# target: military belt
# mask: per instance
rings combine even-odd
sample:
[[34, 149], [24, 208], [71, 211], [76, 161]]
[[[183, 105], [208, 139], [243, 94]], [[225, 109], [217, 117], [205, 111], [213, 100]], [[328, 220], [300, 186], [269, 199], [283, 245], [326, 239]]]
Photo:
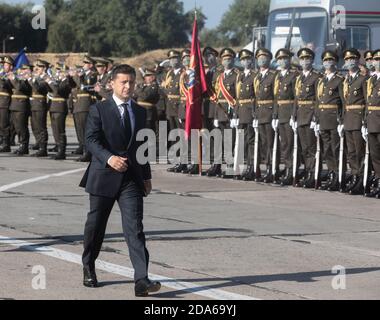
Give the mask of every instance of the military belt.
[[362, 105], [348, 105], [347, 107], [346, 105], [346, 109], [347, 111], [356, 110], [360, 110], [364, 108], [364, 106]]
[[12, 95], [12, 98], [21, 99], [28, 99], [29, 97], [25, 95]]
[[319, 107], [319, 109], [338, 109], [338, 105], [328, 104], [320, 104]]
[[10, 96], [10, 94], [6, 92], [0, 92], [0, 96]]
[[182, 95], [180, 100], [182, 101], [186, 101], [187, 100], [186, 97], [182, 97]]
[[90, 97], [90, 94], [88, 93], [84, 93], [82, 94], [78, 94], [75, 96], [80, 97]]
[[282, 105], [293, 104], [294, 102], [294, 100], [279, 100], [277, 101], [278, 105]]
[[171, 100], [180, 99], [180, 95], [172, 95], [171, 94], [167, 95], [167, 96], [169, 100], [173, 99]]
[[252, 99], [241, 99], [243, 100], [239, 100], [237, 101], [241, 104], [251, 104], [255, 101]]
[[50, 98], [51, 101], [58, 102], [63, 102], [67, 101], [63, 98], [56, 98], [52, 97], [54, 98]]
[[155, 106], [155, 104], [143, 101], [138, 101], [137, 104], [141, 106], [147, 107], [151, 107]]
[[380, 111], [380, 106], [368, 106], [368, 110], [371, 111]]
[[230, 103], [225, 99], [218, 99], [217, 101], [220, 103]]
[[274, 100], [259, 100], [258, 99], [257, 104], [260, 108], [260, 106], [268, 105], [272, 105], [274, 102]]
[[46, 97], [44, 95], [32, 95], [32, 97], [30, 98], [43, 99]]
[[299, 102], [298, 100], [298, 105], [301, 106], [308, 105], [312, 105], [316, 102], [313, 101], [307, 100], [300, 100]]

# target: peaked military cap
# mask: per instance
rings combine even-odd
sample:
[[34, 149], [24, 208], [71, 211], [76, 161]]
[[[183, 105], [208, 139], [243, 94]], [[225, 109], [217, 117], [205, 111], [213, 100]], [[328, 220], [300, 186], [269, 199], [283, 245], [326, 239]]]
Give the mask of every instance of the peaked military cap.
[[221, 58], [228, 56], [233, 57], [235, 57], [236, 54], [235, 53], [231, 48], [225, 48], [221, 50], [220, 55]]
[[339, 57], [338, 56], [335, 52], [330, 50], [327, 50], [323, 52], [321, 57], [323, 61], [330, 59], [332, 59], [338, 62], [339, 61]]
[[359, 51], [358, 50], [354, 48], [349, 48], [351, 49], [348, 49], [343, 52], [343, 56], [344, 60], [351, 58], [358, 59], [360, 59], [361, 56]]
[[241, 60], [247, 58], [252, 58], [254, 56], [253, 52], [247, 49], [242, 49], [238, 54], [239, 59]]
[[178, 58], [180, 56], [180, 52], [176, 50], [170, 50], [167, 55], [169, 59], [174, 58]]
[[275, 58], [278, 59], [285, 57], [289, 57], [289, 58], [293, 56], [292, 52], [289, 50], [285, 48], [283, 48], [279, 49], [276, 53]]
[[187, 56], [190, 56], [190, 52], [191, 53], [189, 49], [184, 49], [183, 51], [182, 49], [181, 55], [181, 59], [182, 59]]
[[298, 58], [302, 58], [309, 57], [313, 59], [315, 58], [315, 53], [309, 48], [301, 48], [297, 53]]
[[373, 52], [371, 50], [367, 50], [364, 54], [364, 59], [366, 60], [373, 59]]
[[373, 51], [373, 59], [380, 59], [380, 49], [376, 49], [378, 50]]
[[214, 54], [212, 55], [218, 56], [219, 54], [217, 50], [213, 48], [208, 46], [209, 47], [205, 47], [203, 50], [203, 56], [205, 56], [209, 54]]
[[271, 60], [273, 57], [272, 52], [265, 48], [260, 48], [256, 50], [255, 57], [257, 58], [262, 55], [268, 56]]
[[4, 56], [3, 59], [3, 63], [7, 63], [13, 65], [14, 63], [14, 59], [10, 56]]

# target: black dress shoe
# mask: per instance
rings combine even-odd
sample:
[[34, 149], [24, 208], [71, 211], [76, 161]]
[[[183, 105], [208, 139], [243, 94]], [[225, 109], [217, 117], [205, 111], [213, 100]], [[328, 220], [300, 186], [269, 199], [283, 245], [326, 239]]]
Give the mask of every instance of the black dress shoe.
[[39, 144], [35, 144], [30, 148], [35, 151], [38, 150], [39, 150], [40, 146], [39, 148]]
[[84, 267], [83, 270], [83, 284], [84, 286], [93, 288], [98, 287], [98, 283], [96, 275], [95, 270], [91, 270], [87, 268]]
[[70, 153], [77, 155], [82, 155], [83, 153], [83, 148], [81, 147], [79, 147]]
[[87, 153], [85, 154], [79, 158], [74, 161], [78, 162], [90, 162], [91, 160], [91, 154]]
[[138, 280], [135, 284], [135, 296], [138, 297], [146, 297], [150, 293], [156, 292], [160, 290], [161, 286], [160, 282], [156, 281], [152, 281], [147, 278], [145, 278]]

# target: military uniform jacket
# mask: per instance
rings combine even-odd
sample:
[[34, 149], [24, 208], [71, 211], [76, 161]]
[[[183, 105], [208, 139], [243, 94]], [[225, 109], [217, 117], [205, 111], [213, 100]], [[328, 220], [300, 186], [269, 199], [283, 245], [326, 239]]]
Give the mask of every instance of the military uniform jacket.
[[101, 101], [103, 101], [107, 99], [112, 96], [112, 90], [106, 88], [110, 78], [110, 74], [108, 73], [103, 74], [105, 75], [98, 75], [97, 78], [97, 82], [100, 83], [100, 91], [96, 93], [96, 98]]
[[249, 70], [249, 71], [246, 75], [244, 71], [239, 73], [237, 77], [236, 96], [237, 94], [237, 113], [239, 120], [239, 124], [251, 124], [253, 119], [254, 104], [255, 98], [254, 86], [253, 85], [256, 74], [253, 70]]
[[215, 98], [216, 100], [216, 94], [215, 87], [216, 81], [218, 77], [218, 72], [216, 67], [212, 67], [206, 74], [207, 88], [207, 92], [204, 97], [203, 101], [202, 110], [202, 114], [208, 118], [212, 120], [215, 116], [215, 112], [216, 108], [218, 108], [214, 99]]
[[46, 111], [47, 109], [47, 95], [50, 89], [49, 86], [46, 81], [39, 79], [34, 79], [28, 81], [32, 89], [32, 95], [30, 98], [31, 111]]
[[319, 79], [322, 75], [313, 69], [308, 73], [306, 77], [303, 72], [297, 76], [296, 80], [295, 89], [295, 106], [293, 116], [296, 121], [299, 127], [304, 126], [309, 126], [314, 117], [317, 103], [317, 87]]
[[180, 80], [180, 102], [178, 110], [178, 115], [179, 119], [184, 120], [186, 117], [186, 103], [188, 92], [188, 87], [187, 83], [188, 81], [188, 77], [185, 70], [184, 70], [181, 75]]
[[11, 101], [11, 97], [12, 89], [10, 81], [6, 79], [0, 79], [0, 109], [8, 109]]
[[364, 76], [357, 72], [353, 79], [351, 81], [347, 75], [343, 85], [344, 97], [344, 109], [343, 114], [344, 128], [346, 131], [361, 130], [364, 118], [366, 101], [367, 87], [367, 83], [368, 77]]
[[150, 121], [152, 120], [156, 120], [157, 114], [156, 104], [158, 103], [160, 99], [159, 88], [157, 82], [149, 85], [145, 84], [141, 84], [137, 86], [134, 94], [134, 98], [137, 104], [145, 108], [147, 112], [146, 113], [146, 120]]
[[165, 77], [165, 80], [162, 85], [163, 85], [164, 90], [167, 97], [166, 112], [167, 117], [178, 117], [178, 109], [180, 102], [180, 85], [179, 83], [182, 71], [182, 69], [181, 68], [177, 74], [176, 75], [173, 69], [170, 69], [167, 73]]
[[9, 109], [9, 110], [14, 111], [25, 112], [29, 112], [30, 110], [29, 98], [31, 94], [31, 87], [28, 82], [27, 80], [15, 79], [14, 80], [10, 80], [12, 87], [12, 92], [11, 103]]
[[[216, 84], [215, 84], [217, 100], [220, 105], [215, 108], [215, 118], [219, 121], [224, 122], [229, 121], [229, 119], [233, 117], [233, 113], [237, 114], [236, 113], [236, 109], [237, 104], [236, 99], [236, 85], [237, 77], [239, 72], [238, 69], [233, 68], [228, 73], [222, 72], [219, 74], [216, 80]], [[232, 99], [232, 101], [228, 101], [226, 96], [223, 93], [221, 84], [222, 82], [224, 87]], [[232, 108], [230, 110], [229, 106]]]
[[276, 72], [272, 70], [268, 70], [263, 77], [261, 73], [262, 72], [258, 72], [254, 79], [254, 89], [256, 97], [254, 113], [254, 117], [258, 120], [259, 124], [264, 124], [271, 123], [273, 117], [274, 95], [274, 81], [275, 83]]
[[274, 92], [275, 96], [275, 100], [273, 114], [273, 119], [278, 119], [280, 124], [288, 123], [293, 114], [294, 110], [295, 90], [296, 79], [298, 75], [296, 70], [288, 69], [284, 75], [280, 72], [277, 73], [275, 80]]
[[367, 127], [369, 133], [380, 133], [380, 79], [377, 78], [377, 74], [367, 80], [367, 103], [365, 117]]
[[338, 125], [341, 121], [342, 114], [343, 96], [343, 82], [344, 78], [338, 74], [335, 73], [330, 80], [325, 76], [319, 80], [318, 85], [317, 93], [318, 103], [318, 108], [316, 111], [316, 120], [319, 124], [321, 130], [331, 130], [336, 129]]
[[71, 92], [72, 86], [73, 86], [71, 78], [66, 78], [61, 81], [60, 80], [56, 82], [50, 82], [49, 85], [51, 91], [50, 100], [50, 104], [49, 111], [52, 113], [66, 113], [68, 112], [68, 108], [67, 101]]
[[96, 84], [97, 80], [97, 73], [91, 71], [81, 76], [75, 76], [73, 79], [76, 85], [76, 88], [73, 94], [73, 113], [85, 112], [89, 112], [89, 107], [93, 104], [94, 100], [93, 96], [93, 92], [87, 89], [83, 89], [82, 86], [92, 86]]

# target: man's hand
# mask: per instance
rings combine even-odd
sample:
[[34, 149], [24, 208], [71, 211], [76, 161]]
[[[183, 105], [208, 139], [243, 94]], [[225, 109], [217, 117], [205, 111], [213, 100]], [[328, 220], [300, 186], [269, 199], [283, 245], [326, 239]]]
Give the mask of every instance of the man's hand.
[[149, 195], [151, 193], [152, 189], [152, 185], [151, 180], [145, 180], [144, 182], [145, 192], [146, 190], [146, 195]]
[[128, 167], [127, 160], [129, 159], [117, 156], [112, 156], [108, 161], [109, 166], [119, 172], [123, 172], [127, 171]]

